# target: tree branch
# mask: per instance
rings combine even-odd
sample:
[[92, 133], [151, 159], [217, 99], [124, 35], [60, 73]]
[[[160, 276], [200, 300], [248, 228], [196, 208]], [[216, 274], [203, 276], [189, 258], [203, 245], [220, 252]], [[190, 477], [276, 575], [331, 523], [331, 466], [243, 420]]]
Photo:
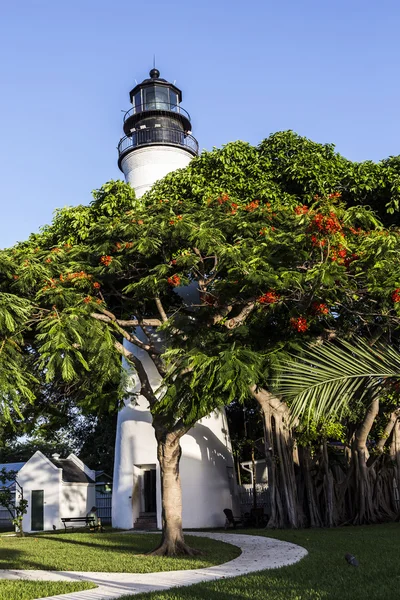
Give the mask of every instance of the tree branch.
[[254, 309], [256, 305], [255, 301], [251, 300], [253, 301], [248, 302], [237, 316], [230, 319], [224, 325], [229, 329], [233, 329], [242, 324], [251, 313]]
[[155, 300], [157, 307], [163, 323], [167, 322], [168, 320], [168, 318], [161, 301], [159, 297], [156, 297]]
[[[101, 321], [108, 322], [115, 322], [119, 325], [123, 327], [136, 327], [141, 325], [138, 319], [128, 320], [124, 320], [118, 319], [111, 313], [106, 312], [113, 316], [108, 316], [105, 314], [95, 313], [91, 313], [91, 317]], [[158, 319], [143, 319], [142, 323], [146, 326], [157, 327], [162, 325], [162, 321]]]
[[157, 398], [154, 393], [151, 386], [148, 376], [144, 367], [140, 360], [131, 352], [126, 348], [121, 343], [115, 340], [114, 345], [120, 354], [132, 362], [135, 367], [137, 373], [141, 384], [141, 389], [140, 393], [147, 399], [151, 408], [153, 408], [157, 402]]

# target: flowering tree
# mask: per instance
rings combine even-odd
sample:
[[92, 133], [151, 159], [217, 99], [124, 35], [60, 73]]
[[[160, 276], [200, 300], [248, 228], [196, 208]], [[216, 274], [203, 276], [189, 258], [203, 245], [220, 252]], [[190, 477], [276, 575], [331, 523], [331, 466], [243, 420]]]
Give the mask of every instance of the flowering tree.
[[[252, 394], [263, 410], [272, 510], [270, 525], [332, 524], [340, 520], [333, 498], [335, 492], [328, 457], [327, 438], [342, 437], [344, 423], [315, 421], [314, 438], [297, 423], [295, 433], [290, 423], [290, 407], [273, 393], [271, 381], [288, 353], [301, 349], [304, 340], [325, 340], [337, 335], [394, 333], [399, 323], [399, 305], [396, 294], [400, 284], [398, 264], [399, 239], [397, 230], [385, 229], [373, 211], [363, 203], [374, 184], [389, 206], [396, 208], [391, 186], [396, 172], [386, 163], [369, 171], [336, 155], [331, 146], [320, 146], [289, 132], [272, 136], [256, 148], [239, 141], [195, 159], [187, 168], [169, 175], [138, 201], [128, 185], [112, 181], [97, 192], [91, 206], [58, 211], [51, 226], [1, 256], [3, 289], [34, 300], [35, 312], [30, 324], [29, 344], [39, 358], [37, 371], [45, 382], [90, 410], [103, 406], [115, 407], [124, 394], [120, 373], [120, 357], [124, 356], [136, 372], [152, 412], [162, 478], [163, 512], [163, 538], [158, 554], [191, 553], [182, 536], [179, 470], [180, 438], [200, 418], [235, 399], [243, 401]], [[123, 345], [123, 339], [148, 352], [164, 380], [162, 398], [152, 389], [141, 361]], [[166, 339], [166, 352], [153, 343], [156, 328]], [[321, 478], [328, 508], [326, 516], [321, 514]], [[363, 405], [350, 412], [357, 422], [363, 423]], [[138, 326], [147, 334], [146, 342], [135, 333]], [[189, 300], [181, 289], [191, 289]], [[312, 481], [311, 465], [317, 476]]]

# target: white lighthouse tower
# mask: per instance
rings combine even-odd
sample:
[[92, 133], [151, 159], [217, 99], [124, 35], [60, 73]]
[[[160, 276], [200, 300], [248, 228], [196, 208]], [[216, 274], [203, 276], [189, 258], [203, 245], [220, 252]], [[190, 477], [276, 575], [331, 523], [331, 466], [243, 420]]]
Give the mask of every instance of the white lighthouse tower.
[[[137, 198], [141, 196], [159, 179], [179, 168], [185, 167], [198, 152], [198, 143], [191, 133], [190, 115], [181, 107], [182, 92], [174, 85], [161, 78], [158, 70], [154, 68], [150, 71], [150, 78], [137, 85], [130, 93], [132, 107], [124, 116], [124, 136], [118, 146], [119, 158], [118, 163], [127, 181], [135, 190]], [[157, 446], [147, 401], [142, 395], [133, 403], [127, 402], [118, 416], [115, 456], [112, 511], [113, 527], [126, 529], [161, 528], [161, 492], [159, 467], [157, 459]], [[183, 528], [215, 527], [223, 525], [225, 520], [223, 509], [233, 507], [235, 490], [233, 461], [227, 421], [224, 411], [218, 411], [200, 421], [181, 439], [182, 453], [180, 467], [183, 507]], [[157, 389], [161, 381], [160, 375], [147, 353], [127, 343], [130, 350], [138, 356], [146, 368], [153, 389]]]

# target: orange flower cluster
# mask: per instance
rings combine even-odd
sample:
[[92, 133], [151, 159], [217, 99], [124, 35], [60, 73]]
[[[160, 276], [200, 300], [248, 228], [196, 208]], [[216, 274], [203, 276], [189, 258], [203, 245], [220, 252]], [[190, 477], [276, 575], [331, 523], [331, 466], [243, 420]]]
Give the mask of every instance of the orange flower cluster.
[[338, 261], [339, 264], [343, 264], [346, 262], [342, 259], [345, 259], [347, 255], [347, 250], [341, 246], [337, 248], [332, 249], [332, 253], [331, 258], [332, 262]]
[[222, 204], [226, 203], [229, 199], [229, 195], [225, 194], [222, 194], [217, 200], [218, 204], [222, 205]]
[[61, 250], [60, 248], [56, 247], [57, 248], [53, 248], [52, 247], [51, 252], [56, 253], [60, 252]]
[[65, 276], [61, 274], [59, 278], [60, 278], [60, 281], [65, 281], [65, 279], [69, 280], [78, 279], [91, 279], [93, 275], [88, 275], [86, 272], [82, 271], [78, 272], [72, 273], [68, 273], [66, 277]]
[[47, 285], [42, 288], [42, 291], [46, 291], [51, 288], [55, 288], [57, 285], [56, 281], [52, 278], [49, 279], [50, 285]]
[[319, 231], [328, 234], [333, 234], [338, 232], [342, 230], [342, 226], [339, 220], [334, 212], [332, 210], [329, 217], [322, 214], [318, 212], [313, 218], [311, 227], [315, 228]]
[[111, 256], [107, 255], [102, 255], [100, 259], [100, 263], [104, 265], [105, 266], [109, 266], [113, 260]]
[[302, 333], [306, 331], [307, 330], [309, 326], [306, 319], [305, 318], [301, 316], [302, 317], [295, 317], [291, 318], [290, 321], [292, 328]]
[[312, 309], [314, 313], [314, 314], [318, 315], [329, 314], [330, 311], [329, 310], [328, 306], [324, 303], [318, 303], [316, 302], [312, 304]]
[[331, 199], [336, 199], [341, 197], [341, 193], [339, 192], [334, 192], [336, 193], [332, 193], [327, 196]]
[[18, 280], [19, 278], [19, 276], [15, 274], [14, 273], [13, 278], [14, 280]]
[[90, 296], [86, 296], [83, 300], [83, 302], [87, 304], [91, 302], [92, 301], [92, 297]]
[[392, 294], [391, 297], [393, 302], [395, 303], [399, 303], [400, 301], [400, 288], [396, 288]]
[[234, 215], [237, 213], [238, 208], [238, 204], [234, 202], [232, 202], [231, 205], [231, 213], [229, 214]]
[[169, 223], [171, 225], [175, 225], [178, 221], [182, 220], [182, 215], [178, 215], [177, 214], [176, 219], [174, 219], [170, 220]]
[[132, 248], [133, 246], [133, 242], [126, 242], [125, 244], [125, 248], [128, 249]]
[[254, 212], [259, 206], [259, 200], [256, 200], [252, 201], [244, 207], [244, 210], [248, 212]]
[[45, 263], [50, 263], [53, 261], [49, 258], [48, 257], [45, 261]]
[[101, 286], [99, 282], [95, 282], [94, 281], [93, 286], [95, 289], [100, 289]]
[[180, 285], [181, 280], [179, 276], [175, 274], [167, 279], [168, 284], [173, 287], [176, 287]]
[[311, 240], [314, 247], [324, 247], [326, 244], [326, 240], [322, 238], [323, 239], [319, 239], [314, 233], [311, 237]]
[[295, 213], [298, 215], [300, 215], [308, 213], [309, 209], [307, 205], [303, 205], [301, 206], [297, 206], [295, 209]]
[[356, 230], [354, 227], [349, 227], [350, 232], [355, 235], [360, 235], [364, 233], [364, 232], [359, 226]]
[[271, 304], [275, 303], [280, 299], [280, 295], [275, 292], [274, 290], [270, 290], [261, 296], [257, 298], [257, 301], [262, 304]]

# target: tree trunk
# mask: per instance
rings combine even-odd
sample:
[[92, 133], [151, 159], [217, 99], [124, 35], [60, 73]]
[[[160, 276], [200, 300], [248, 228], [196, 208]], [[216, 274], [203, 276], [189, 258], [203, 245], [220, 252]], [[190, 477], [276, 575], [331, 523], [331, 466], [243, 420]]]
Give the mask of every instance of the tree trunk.
[[324, 475], [324, 482], [325, 508], [326, 506], [325, 515], [325, 523], [328, 527], [332, 527], [335, 523], [335, 519], [334, 515], [335, 511], [334, 504], [334, 485], [333, 476], [331, 471], [329, 467], [329, 459], [326, 439], [324, 439], [322, 443], [321, 451], [321, 455], [323, 463]]
[[273, 438], [272, 434], [271, 413], [269, 408], [269, 404], [266, 403], [263, 411], [264, 442], [266, 463], [268, 475], [268, 485], [270, 509], [268, 524], [268, 528], [278, 528], [284, 526], [284, 521], [283, 508], [277, 486], [276, 463], [274, 457]]
[[268, 527], [278, 527], [287, 526], [296, 528], [304, 524], [304, 517], [298, 503], [296, 480], [294, 469], [294, 444], [288, 425], [289, 410], [286, 404], [266, 390], [252, 387], [252, 394], [259, 403], [263, 413], [266, 433], [273, 455], [268, 456], [272, 452], [268, 450], [267, 455], [268, 476], [271, 498], [271, 507], [275, 499], [277, 511], [271, 513], [271, 517], [268, 523]]
[[157, 426], [157, 419], [154, 419], [153, 423], [156, 433], [158, 448], [158, 458], [160, 466], [161, 480], [162, 514], [162, 537], [160, 546], [150, 553], [153, 555], [172, 556], [185, 555], [195, 555], [201, 553], [185, 544], [182, 527], [182, 497], [181, 484], [179, 470], [179, 463], [181, 456], [181, 452], [180, 439], [185, 431], [181, 432], [167, 432], [162, 429], [161, 432]]
[[375, 398], [371, 403], [368, 409], [363, 422], [356, 432], [353, 446], [352, 459], [352, 466], [354, 477], [356, 499], [355, 506], [355, 513], [352, 519], [353, 524], [359, 524], [372, 523], [377, 521], [375, 510], [372, 500], [372, 491], [371, 474], [367, 466], [367, 461], [369, 457], [367, 446], [367, 439], [379, 410], [379, 399]]
[[301, 468], [304, 483], [308, 513], [310, 527], [321, 527], [323, 523], [316, 497], [315, 483], [311, 476], [311, 459], [309, 447], [300, 447]]
[[251, 451], [252, 470], [252, 474], [253, 496], [253, 509], [257, 509], [257, 494], [256, 479], [256, 475], [255, 454], [255, 447], [253, 443]]

